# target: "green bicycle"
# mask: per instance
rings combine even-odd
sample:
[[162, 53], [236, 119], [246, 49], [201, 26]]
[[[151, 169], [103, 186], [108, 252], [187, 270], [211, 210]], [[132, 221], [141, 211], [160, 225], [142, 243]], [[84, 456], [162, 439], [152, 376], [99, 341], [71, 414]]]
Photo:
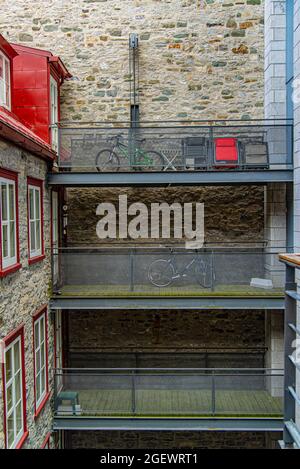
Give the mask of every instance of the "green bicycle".
[[[135, 145], [133, 149], [129, 149], [129, 145], [124, 143], [122, 133], [115, 136], [108, 139], [107, 141], [112, 143], [112, 148], [107, 149], [103, 149], [97, 154], [95, 163], [97, 171], [101, 172], [106, 171], [119, 171], [120, 167], [120, 157], [127, 160], [131, 169], [148, 170], [158, 170], [160, 171], [164, 169], [164, 156], [158, 152], [145, 150]], [[146, 139], [136, 140], [134, 141], [142, 144]]]

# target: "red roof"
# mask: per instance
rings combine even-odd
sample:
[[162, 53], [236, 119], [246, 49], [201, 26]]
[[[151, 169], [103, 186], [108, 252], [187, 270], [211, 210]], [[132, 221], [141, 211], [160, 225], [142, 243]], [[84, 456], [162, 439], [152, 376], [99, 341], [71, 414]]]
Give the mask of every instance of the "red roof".
[[5, 53], [8, 58], [12, 59], [16, 56], [18, 55], [17, 51], [13, 48], [5, 38], [0, 34], [0, 49]]
[[0, 135], [16, 144], [21, 146], [30, 151], [36, 155], [43, 158], [54, 160], [56, 155], [51, 146], [39, 137], [19, 120], [17, 116], [12, 113], [4, 108], [5, 107], [0, 106]]
[[46, 57], [49, 62], [53, 64], [61, 78], [64, 80], [72, 77], [71, 73], [68, 71], [66, 67], [62, 61], [58, 56], [54, 56], [50, 51], [40, 49], [22, 45], [11, 43], [12, 46], [19, 55], [25, 54], [29, 54], [41, 56]]

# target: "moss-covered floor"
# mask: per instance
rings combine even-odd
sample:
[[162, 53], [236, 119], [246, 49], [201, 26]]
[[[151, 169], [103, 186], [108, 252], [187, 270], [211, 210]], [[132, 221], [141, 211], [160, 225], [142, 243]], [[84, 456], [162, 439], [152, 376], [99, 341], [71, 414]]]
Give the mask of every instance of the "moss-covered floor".
[[104, 284], [90, 285], [64, 285], [59, 290], [60, 296], [79, 297], [121, 297], [142, 296], [153, 297], [162, 296], [183, 297], [200, 296], [216, 297], [220, 296], [233, 297], [284, 297], [283, 289], [277, 288], [267, 289], [251, 287], [248, 285], [215, 285], [213, 290], [210, 288], [204, 288], [197, 285], [183, 285], [185, 286], [175, 285], [161, 288], [150, 285], [134, 285], [133, 290], [127, 285], [102, 285]]
[[[133, 416], [142, 416], [195, 417], [214, 416], [219, 417], [224, 416], [245, 417], [249, 416], [268, 417], [282, 417], [282, 398], [271, 396], [267, 391], [261, 390], [254, 391], [232, 390], [217, 390], [215, 397], [215, 413], [212, 412], [212, 395], [211, 390], [163, 390], [159, 389], [149, 390], [135, 390], [135, 413], [132, 409], [133, 397], [131, 390], [103, 389], [105, 390], [79, 390], [78, 395], [81, 412], [78, 416]], [[68, 402], [64, 401], [59, 409], [58, 415], [71, 415], [70, 407]]]

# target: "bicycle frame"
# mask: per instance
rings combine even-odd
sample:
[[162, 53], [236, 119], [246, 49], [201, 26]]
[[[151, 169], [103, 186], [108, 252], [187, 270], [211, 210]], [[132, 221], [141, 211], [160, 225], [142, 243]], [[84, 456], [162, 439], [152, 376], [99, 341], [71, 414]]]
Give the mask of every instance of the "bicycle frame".
[[173, 266], [176, 276], [182, 277], [194, 264], [198, 258], [198, 254], [189, 262], [187, 263], [181, 271], [177, 268], [174, 255], [173, 253], [168, 262]]
[[[138, 147], [134, 147], [134, 160], [133, 164], [142, 166], [145, 165], [151, 165], [154, 161], [148, 156], [147, 152], [143, 150]], [[119, 141], [118, 141], [114, 147], [113, 147], [112, 151], [118, 150], [122, 157], [126, 158], [131, 164], [130, 157], [129, 146]], [[136, 159], [138, 158], [136, 157], [140, 157], [140, 161]]]

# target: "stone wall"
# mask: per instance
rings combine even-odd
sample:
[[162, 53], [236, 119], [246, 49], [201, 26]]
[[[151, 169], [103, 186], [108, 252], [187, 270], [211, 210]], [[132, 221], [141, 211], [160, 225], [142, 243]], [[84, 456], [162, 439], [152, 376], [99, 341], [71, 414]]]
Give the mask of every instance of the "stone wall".
[[152, 202], [166, 202], [170, 204], [174, 202], [184, 203], [189, 202], [204, 202], [205, 220], [205, 242], [246, 241], [256, 242], [264, 239], [264, 192], [263, 187], [252, 186], [249, 188], [245, 186], [236, 187], [228, 186], [219, 188], [211, 187], [181, 187], [165, 188], [87, 189], [68, 189], [68, 245], [97, 244], [102, 242], [96, 235], [96, 224], [101, 218], [95, 214], [97, 205], [102, 202], [111, 202], [118, 208], [118, 198], [120, 194], [126, 194], [128, 198], [128, 205], [134, 202], [144, 202], [149, 208]]
[[[50, 258], [49, 254], [50, 242], [50, 207], [49, 192], [44, 184], [44, 236], [46, 257], [43, 261], [32, 265], [28, 265], [28, 239], [27, 216], [27, 176], [34, 177], [45, 180], [47, 167], [46, 162], [40, 159], [4, 140], [0, 140], [0, 167], [13, 170], [18, 172], [19, 227], [20, 245], [20, 261], [23, 267], [15, 273], [8, 275], [0, 280], [0, 338], [3, 338], [19, 326], [24, 324], [25, 330], [25, 356], [26, 378], [27, 421], [29, 436], [24, 447], [39, 448], [51, 428], [52, 415], [50, 401], [46, 405], [37, 419], [34, 419], [34, 391], [33, 382], [34, 378], [32, 340], [32, 315], [42, 306], [48, 302], [50, 279]], [[49, 387], [51, 390], [52, 384], [53, 342], [52, 324], [48, 316], [49, 356], [49, 374], [50, 380]], [[3, 421], [3, 402], [2, 373], [0, 373], [0, 448], [4, 446]]]
[[73, 431], [67, 433], [68, 441], [67, 447], [74, 449], [147, 449], [172, 449], [177, 450], [181, 448], [198, 449], [260, 449], [273, 448], [275, 439], [274, 436], [279, 439], [281, 435], [277, 433], [272, 434], [265, 432], [171, 432], [167, 431], [161, 432], [146, 431], [142, 432], [128, 431], [129, 432], [119, 431], [91, 431], [87, 432]]
[[76, 311], [68, 313], [69, 337], [69, 350], [87, 350], [91, 351], [124, 350], [149, 351], [156, 352], [164, 350], [189, 350], [221, 347], [234, 349], [245, 348], [263, 348], [265, 344], [264, 311], [258, 310], [216, 310], [210, 311], [202, 310], [188, 311], [190, 310], [152, 311]]
[[140, 102], [141, 118], [145, 120], [180, 119], [234, 118], [263, 117], [263, 0], [147, 0], [70, 0], [66, 2], [55, 0], [48, 2], [37, 0], [27, 1], [15, 0], [12, 7], [10, 0], [2, 0], [0, 16], [2, 31], [9, 41], [52, 50], [56, 55], [60, 55], [73, 74], [73, 79], [62, 89], [62, 119], [83, 121], [92, 120], [122, 120], [129, 119], [128, 34], [137, 31], [140, 39]]

